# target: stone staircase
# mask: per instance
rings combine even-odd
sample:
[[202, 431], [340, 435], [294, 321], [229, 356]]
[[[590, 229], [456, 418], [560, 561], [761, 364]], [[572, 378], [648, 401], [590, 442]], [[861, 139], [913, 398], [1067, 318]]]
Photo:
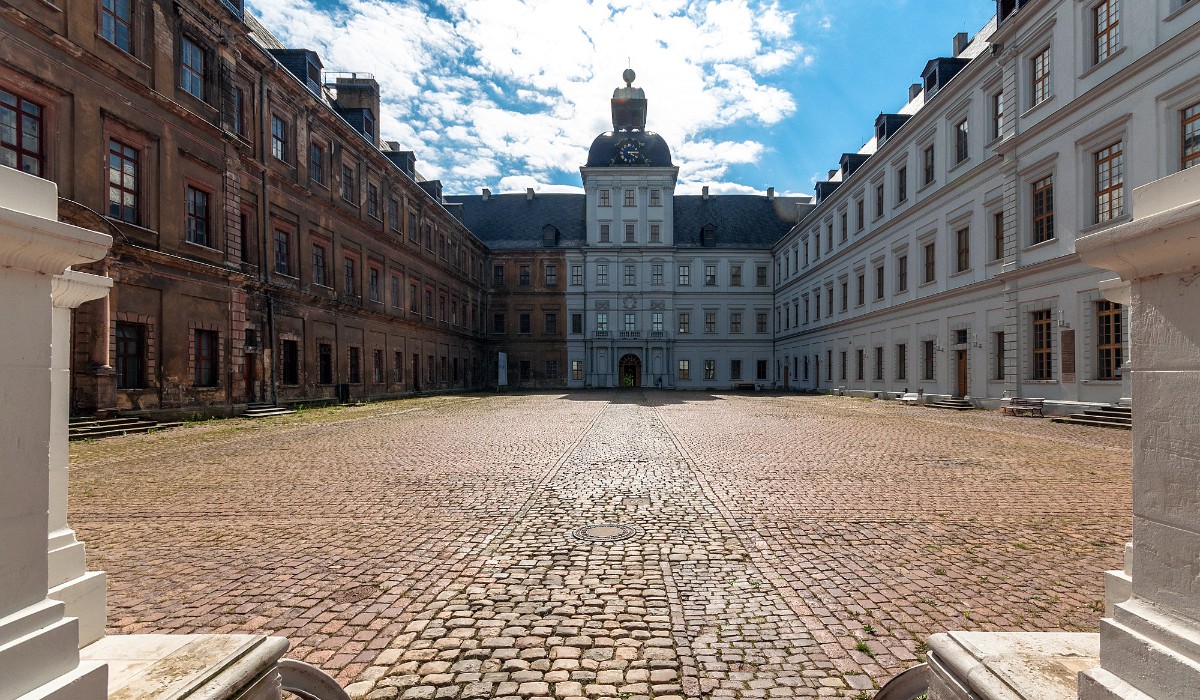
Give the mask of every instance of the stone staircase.
[[119, 417], [102, 419], [94, 417], [72, 417], [69, 421], [68, 440], [94, 439], [132, 434], [143, 433], [177, 427], [183, 424], [179, 422], [160, 422], [146, 419], [129, 417]]
[[1103, 407], [1096, 409], [1088, 409], [1083, 412], [1064, 416], [1051, 417], [1053, 422], [1128, 430], [1132, 429], [1132, 406], [1118, 406]]
[[295, 413], [295, 411], [269, 403], [248, 403], [245, 412], [240, 415], [246, 418], [260, 418], [287, 415]]
[[927, 402], [924, 406], [935, 408], [961, 411], [970, 410], [974, 410], [974, 405], [970, 402], [961, 398], [946, 398], [935, 401]]

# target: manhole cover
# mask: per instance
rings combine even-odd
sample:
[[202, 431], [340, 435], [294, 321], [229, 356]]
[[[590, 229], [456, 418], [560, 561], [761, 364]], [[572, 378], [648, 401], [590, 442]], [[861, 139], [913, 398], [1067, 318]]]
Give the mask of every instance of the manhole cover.
[[639, 529], [633, 526], [613, 523], [600, 523], [578, 528], [572, 531], [571, 535], [574, 539], [591, 542], [613, 542], [629, 539], [640, 533]]
[[339, 591], [333, 594], [332, 598], [337, 602], [342, 603], [355, 603], [376, 596], [380, 591], [379, 586], [366, 585], [362, 585]]

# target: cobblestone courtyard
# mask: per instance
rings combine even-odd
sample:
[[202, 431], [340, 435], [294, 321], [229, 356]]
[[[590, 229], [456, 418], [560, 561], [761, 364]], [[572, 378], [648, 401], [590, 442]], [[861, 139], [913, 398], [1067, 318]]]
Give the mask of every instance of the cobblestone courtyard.
[[[278, 419], [215, 421], [166, 432], [72, 445], [71, 522], [89, 547], [89, 564], [109, 574], [109, 626], [112, 633], [264, 632], [290, 637], [293, 656], [322, 666], [362, 698], [656, 698], [861, 697], [922, 657], [924, 638], [946, 629], [1095, 631], [1102, 611], [1102, 570], [1116, 568], [1130, 531], [1130, 440], [1127, 432], [835, 397], [588, 392], [568, 394], [438, 397], [303, 412]], [[635, 536], [615, 543], [573, 539], [573, 529], [599, 523], [630, 524]]]

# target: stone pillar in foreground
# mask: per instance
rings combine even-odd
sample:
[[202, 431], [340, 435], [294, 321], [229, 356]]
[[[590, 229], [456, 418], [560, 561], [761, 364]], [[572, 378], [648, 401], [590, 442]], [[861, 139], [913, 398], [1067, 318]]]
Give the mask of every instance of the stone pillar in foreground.
[[86, 700], [107, 698], [107, 668], [103, 663], [80, 662], [78, 621], [67, 615], [64, 604], [48, 597], [50, 570], [47, 549], [50, 502], [50, 458], [52, 438], [52, 348], [56, 340], [52, 321], [55, 280], [68, 266], [102, 259], [111, 244], [110, 236], [60, 223], [57, 219], [57, 188], [53, 183], [6, 168], [0, 168], [0, 321], [5, 336], [0, 357], [0, 680], [0, 700], [68, 699]]
[[1112, 614], [1101, 621], [1100, 667], [1079, 674], [1079, 700], [1145, 699], [1162, 700], [1193, 700], [1200, 696], [1200, 171], [1197, 167], [1135, 189], [1130, 223], [1077, 240], [1077, 249], [1085, 263], [1117, 272], [1131, 286], [1131, 367], [1134, 410], [1132, 596], [1113, 606]]

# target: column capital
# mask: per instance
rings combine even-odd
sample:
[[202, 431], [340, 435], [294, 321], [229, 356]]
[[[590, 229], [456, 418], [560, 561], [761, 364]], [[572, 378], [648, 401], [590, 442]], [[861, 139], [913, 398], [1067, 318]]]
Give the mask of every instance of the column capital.
[[67, 269], [61, 274], [55, 276], [52, 283], [52, 291], [53, 307], [58, 308], [73, 309], [88, 301], [101, 299], [107, 296], [114, 282], [109, 278]]

